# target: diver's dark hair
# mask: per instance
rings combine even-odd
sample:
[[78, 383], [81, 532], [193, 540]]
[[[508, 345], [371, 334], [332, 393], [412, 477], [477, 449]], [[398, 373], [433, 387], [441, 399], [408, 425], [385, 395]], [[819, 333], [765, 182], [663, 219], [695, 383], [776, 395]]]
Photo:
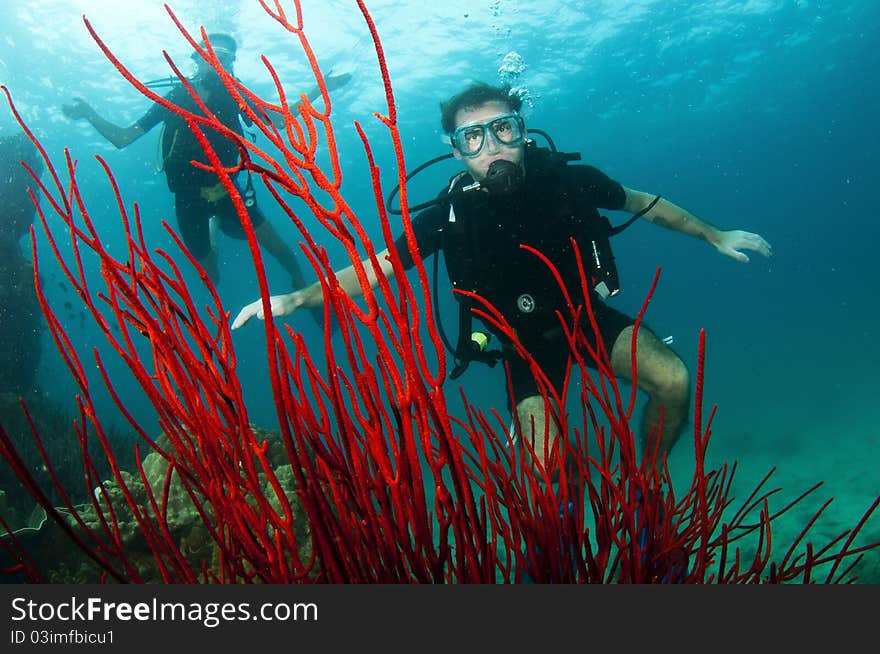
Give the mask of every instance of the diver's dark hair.
[[441, 112], [441, 124], [443, 131], [450, 135], [455, 129], [455, 116], [459, 110], [475, 108], [490, 102], [499, 102], [506, 103], [512, 111], [518, 111], [522, 105], [522, 99], [516, 95], [511, 93], [511, 87], [507, 85], [500, 87], [492, 86], [483, 82], [476, 82], [451, 98], [447, 101], [440, 104]]

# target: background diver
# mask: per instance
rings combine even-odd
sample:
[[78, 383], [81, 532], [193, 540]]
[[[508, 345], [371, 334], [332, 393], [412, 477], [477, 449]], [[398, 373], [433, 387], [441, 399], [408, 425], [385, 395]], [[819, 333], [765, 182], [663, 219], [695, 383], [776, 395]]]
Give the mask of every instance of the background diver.
[[[245, 235], [233, 203], [215, 172], [194, 166], [191, 162], [206, 160], [203, 149], [182, 116], [156, 103], [139, 119], [125, 128], [102, 117], [84, 100], [76, 97], [73, 102], [62, 107], [64, 114], [73, 119], [84, 119], [117, 148], [124, 148], [162, 122], [164, 128], [161, 137], [162, 165], [169, 190], [174, 194], [175, 212], [179, 233], [190, 252], [201, 264], [215, 284], [220, 281], [212, 218], [224, 233], [234, 238], [244, 239]], [[195, 51], [192, 56], [197, 66], [197, 71], [191, 82], [199, 97], [224, 126], [243, 136], [243, 129], [239, 120], [240, 111], [236, 101], [227, 90], [217, 72]], [[232, 180], [243, 196], [259, 242], [281, 265], [289, 275], [293, 288], [303, 288], [305, 280], [292, 249], [281, 239], [256, 202], [252, 187], [242, 190], [237, 179]], [[204, 128], [205, 135], [224, 167], [233, 167], [238, 161], [239, 153], [236, 143], [214, 130]], [[208, 39], [223, 67], [232, 74], [237, 48], [236, 39], [225, 33], [208, 34]], [[196, 114], [202, 113], [195, 100], [184, 86], [178, 82], [165, 97], [172, 103]], [[350, 74], [327, 77], [326, 82], [328, 90], [340, 87], [350, 79]], [[283, 126], [283, 115], [269, 111], [270, 116], [279, 126]], [[320, 96], [320, 90], [316, 85], [307, 95], [311, 101]], [[252, 124], [245, 115], [240, 116], [247, 125]]]

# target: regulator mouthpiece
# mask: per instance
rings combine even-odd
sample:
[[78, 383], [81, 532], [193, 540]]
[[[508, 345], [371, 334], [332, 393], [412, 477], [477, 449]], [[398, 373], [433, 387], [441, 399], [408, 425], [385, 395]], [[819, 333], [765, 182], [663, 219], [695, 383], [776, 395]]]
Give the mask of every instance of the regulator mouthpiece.
[[523, 171], [521, 166], [506, 160], [496, 160], [489, 166], [486, 176], [481, 182], [482, 187], [486, 188], [490, 193], [500, 195], [509, 195], [518, 189], [522, 182], [524, 177]]

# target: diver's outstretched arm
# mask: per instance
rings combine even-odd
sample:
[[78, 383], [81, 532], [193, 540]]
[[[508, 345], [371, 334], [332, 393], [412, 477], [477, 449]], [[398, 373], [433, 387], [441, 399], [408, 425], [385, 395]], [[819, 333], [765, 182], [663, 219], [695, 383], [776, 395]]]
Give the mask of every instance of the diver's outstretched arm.
[[[325, 83], [328, 91], [331, 91], [348, 83], [353, 75], [346, 73], [338, 75], [331, 75], [326, 78]], [[285, 127], [285, 114], [277, 111], [268, 111], [267, 113], [270, 120], [275, 127], [282, 129]], [[305, 94], [309, 102], [313, 102], [321, 96], [321, 91], [319, 86], [315, 85]], [[299, 109], [301, 102], [297, 102], [291, 109], [291, 112], [295, 114]], [[246, 119], [246, 124], [251, 125], [250, 121]]]
[[117, 148], [122, 149], [144, 134], [144, 130], [136, 123], [126, 127], [119, 126], [103, 118], [86, 102], [80, 98], [74, 98], [72, 103], [61, 106], [63, 113], [68, 117], [75, 120], [85, 119], [105, 138]]
[[[343, 73], [338, 75], [328, 75], [325, 80], [325, 85], [328, 91], [332, 91], [336, 89], [344, 86], [351, 80], [352, 76], [350, 73]], [[321, 94], [320, 88], [316, 85], [308, 92], [307, 96], [310, 101], [316, 100]]]
[[[653, 223], [703, 240], [712, 245], [721, 253], [743, 263], [749, 262], [749, 257], [741, 250], [750, 250], [767, 257], [772, 256], [772, 248], [768, 242], [758, 234], [740, 230], [721, 230], [710, 224], [699, 219], [694, 215], [669, 201], [662, 198], [642, 217]], [[647, 207], [654, 199], [655, 195], [625, 188], [626, 196], [625, 211], [635, 214]]]
[[[288, 316], [301, 307], [312, 308], [322, 305], [324, 300], [320, 283], [316, 282], [311, 285], [288, 294], [270, 296], [270, 305], [273, 316], [277, 317]], [[343, 291], [351, 297], [356, 297], [362, 295], [363, 291], [353, 265], [334, 273]], [[261, 320], [265, 318], [261, 298], [243, 307], [232, 323], [231, 329], [238, 329], [255, 316]], [[395, 274], [386, 249], [376, 255], [381, 273], [388, 279], [392, 279]], [[378, 278], [370, 260], [366, 259], [360, 263], [367, 275], [367, 281], [372, 289], [378, 284]]]

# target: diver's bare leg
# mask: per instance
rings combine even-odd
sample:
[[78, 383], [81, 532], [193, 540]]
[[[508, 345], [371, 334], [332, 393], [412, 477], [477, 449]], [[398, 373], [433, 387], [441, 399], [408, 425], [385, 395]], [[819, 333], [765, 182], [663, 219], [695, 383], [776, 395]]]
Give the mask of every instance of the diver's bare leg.
[[291, 284], [294, 289], [299, 289], [305, 286], [306, 282], [293, 251], [280, 237], [270, 222], [266, 220], [254, 229], [259, 243], [263, 247], [281, 264], [291, 277]]
[[[560, 434], [558, 417], [559, 410], [554, 401], [549, 399], [546, 404], [542, 395], [534, 395], [525, 398], [517, 403], [515, 413], [515, 427], [518, 438], [528, 442], [534, 450], [534, 456], [533, 467], [537, 467], [534, 463], [539, 463], [541, 467], [550, 468], [553, 472], [554, 480], [558, 474], [558, 458], [560, 454], [559, 438]], [[523, 442], [523, 449], [527, 454], [528, 450]], [[550, 417], [548, 421], [548, 411]]]
[[[662, 419], [662, 428], [659, 439], [658, 462], [669, 452], [679, 437], [687, 421], [690, 395], [690, 380], [687, 368], [682, 359], [663, 342], [646, 329], [639, 329], [636, 352], [637, 380], [638, 386], [648, 394], [649, 398], [644, 411], [642, 429], [643, 443], [648, 444], [647, 440]], [[628, 327], [620, 333], [613, 346], [611, 356], [612, 367], [617, 376], [632, 381], [631, 350], [633, 327]]]

